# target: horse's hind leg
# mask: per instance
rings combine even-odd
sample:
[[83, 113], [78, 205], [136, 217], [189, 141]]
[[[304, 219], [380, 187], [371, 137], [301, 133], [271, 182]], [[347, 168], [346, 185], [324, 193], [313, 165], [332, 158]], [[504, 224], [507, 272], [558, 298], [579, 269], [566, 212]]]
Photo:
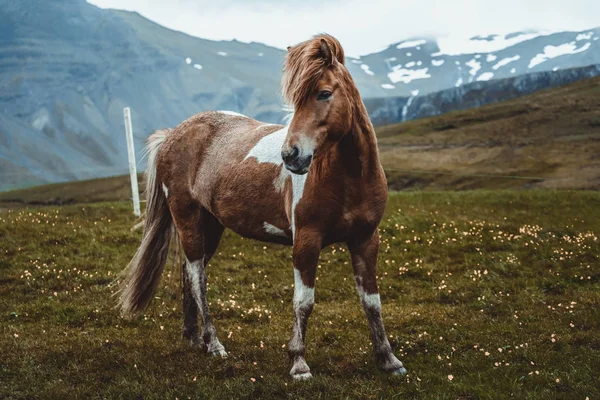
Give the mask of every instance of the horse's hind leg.
[[[188, 340], [192, 346], [202, 346], [203, 340], [198, 331], [198, 307], [193, 295], [191, 282], [186, 271], [186, 262], [182, 264], [183, 278], [183, 310], [184, 314], [183, 337]], [[205, 251], [204, 262], [205, 266], [208, 264], [218, 247], [224, 228], [213, 216], [204, 211], [203, 221], [204, 241], [204, 253]], [[207, 310], [203, 315], [208, 315], [210, 322], [210, 317]], [[203, 327], [207, 326], [206, 321], [203, 321]]]
[[376, 229], [369, 237], [351, 240], [348, 244], [352, 259], [356, 285], [368, 322], [371, 333], [371, 339], [375, 356], [380, 368], [387, 372], [400, 375], [406, 374], [406, 370], [403, 365], [396, 357], [393, 353], [388, 339], [386, 335], [381, 313], [381, 303], [377, 285], [376, 266], [379, 244], [379, 235]]
[[195, 314], [199, 312], [202, 319], [202, 339], [207, 348], [209, 354], [224, 357], [228, 356], [223, 346], [219, 341], [210, 315], [206, 296], [207, 288], [206, 266], [216, 250], [222, 234], [223, 228], [214, 217], [200, 208], [194, 215], [186, 215], [186, 218], [179, 219], [175, 216], [175, 223], [179, 232], [186, 259], [184, 271], [184, 337], [189, 338], [191, 342], [198, 341], [197, 318]]
[[183, 331], [183, 337], [188, 340], [192, 346], [201, 346], [202, 344], [198, 329], [198, 320], [197, 316], [198, 312], [198, 308], [194, 299], [190, 280], [189, 280], [186, 268], [187, 261], [182, 264], [183, 286], [183, 312], [184, 316]]

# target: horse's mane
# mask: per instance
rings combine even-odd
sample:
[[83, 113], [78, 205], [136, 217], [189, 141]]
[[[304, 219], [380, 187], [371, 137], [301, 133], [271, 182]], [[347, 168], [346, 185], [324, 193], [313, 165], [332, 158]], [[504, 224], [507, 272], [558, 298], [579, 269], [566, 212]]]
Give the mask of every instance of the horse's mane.
[[308, 40], [294, 46], [288, 48], [288, 52], [284, 64], [282, 82], [282, 91], [285, 102], [295, 108], [299, 108], [304, 103], [314, 90], [325, 69], [331, 66], [333, 58], [343, 65], [345, 60], [344, 52], [342, 47], [338, 40], [327, 34], [319, 34]]

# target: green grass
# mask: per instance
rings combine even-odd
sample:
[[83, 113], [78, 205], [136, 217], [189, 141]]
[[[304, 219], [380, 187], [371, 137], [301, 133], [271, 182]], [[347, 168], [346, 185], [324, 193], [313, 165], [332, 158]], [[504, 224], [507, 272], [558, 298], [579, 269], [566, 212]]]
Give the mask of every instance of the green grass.
[[392, 194], [381, 230], [383, 240], [378, 271], [386, 327], [393, 348], [410, 373], [404, 378], [390, 377], [376, 370], [370, 347], [367, 325], [355, 291], [346, 247], [330, 246], [322, 252], [316, 288], [316, 305], [308, 326], [307, 359], [315, 378], [307, 382], [293, 382], [288, 375], [290, 366], [284, 347], [291, 333], [293, 279], [290, 248], [242, 239], [228, 232], [209, 268], [209, 298], [217, 330], [231, 357], [225, 360], [210, 358], [181, 340], [181, 297], [177, 268], [166, 271], [155, 300], [145, 316], [130, 322], [119, 317], [109, 283], [128, 262], [139, 242], [141, 232], [129, 230], [134, 222], [129, 203], [112, 203], [6, 210], [0, 212], [0, 398], [397, 398], [474, 399], [479, 398], [594, 399], [599, 397], [600, 361], [600, 193], [555, 191], [469, 191]]

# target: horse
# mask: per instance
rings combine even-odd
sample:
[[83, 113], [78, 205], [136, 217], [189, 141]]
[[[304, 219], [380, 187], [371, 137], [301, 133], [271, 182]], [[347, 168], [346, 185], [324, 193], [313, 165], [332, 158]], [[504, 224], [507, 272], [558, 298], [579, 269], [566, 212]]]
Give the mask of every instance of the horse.
[[[143, 312], [152, 300], [168, 257], [171, 235], [178, 239], [185, 256], [183, 271], [183, 335], [192, 345], [202, 347], [211, 355], [226, 357], [227, 353], [218, 338], [208, 307], [206, 266], [216, 251], [225, 227], [244, 237], [292, 246], [294, 285], [293, 303], [294, 321], [288, 352], [292, 365], [290, 374], [296, 381], [311, 378], [312, 374], [305, 358], [305, 333], [314, 302], [315, 278], [320, 251], [330, 244], [345, 242], [350, 252], [356, 287], [369, 324], [374, 354], [379, 367], [384, 371], [403, 375], [407, 371], [393, 353], [384, 328], [376, 276], [376, 265], [379, 243], [378, 227], [387, 202], [387, 181], [379, 159], [375, 132], [359, 93], [345, 64], [344, 50], [338, 40], [326, 33], [288, 48], [283, 67], [282, 92], [284, 100], [294, 108], [288, 125], [264, 123], [234, 112], [212, 111], [196, 114], [170, 130], [156, 131], [148, 138], [147, 191], [146, 216], [141, 244], [122, 276], [119, 304], [124, 315], [135, 316]], [[198, 313], [202, 320], [202, 332], [198, 332]]]

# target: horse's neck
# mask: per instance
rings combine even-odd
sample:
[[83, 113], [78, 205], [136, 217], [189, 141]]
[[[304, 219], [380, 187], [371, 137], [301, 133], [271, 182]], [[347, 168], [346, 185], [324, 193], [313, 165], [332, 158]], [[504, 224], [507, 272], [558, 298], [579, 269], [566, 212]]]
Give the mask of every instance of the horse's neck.
[[367, 118], [361, 123], [357, 123], [352, 127], [351, 131], [344, 134], [343, 139], [329, 150], [329, 154], [317, 161], [310, 167], [314, 174], [318, 175], [318, 179], [325, 178], [330, 175], [334, 175], [338, 177], [342, 176], [350, 178], [354, 180], [366, 180], [371, 181], [376, 177], [381, 176], [381, 170], [375, 133], [370, 122]]
[[352, 128], [345, 136], [345, 141], [340, 148], [341, 154], [339, 155], [342, 159], [346, 167], [351, 167], [357, 178], [372, 179], [373, 175], [378, 175], [381, 169], [379, 158], [376, 136], [364, 105], [361, 102], [356, 105], [354, 121]]
[[357, 152], [359, 156], [359, 163], [361, 171], [361, 175], [366, 176], [371, 174], [369, 173], [378, 173], [381, 167], [380, 163], [376, 136], [374, 129], [363, 105], [359, 116], [352, 132], [351, 132], [354, 145], [357, 149]]

